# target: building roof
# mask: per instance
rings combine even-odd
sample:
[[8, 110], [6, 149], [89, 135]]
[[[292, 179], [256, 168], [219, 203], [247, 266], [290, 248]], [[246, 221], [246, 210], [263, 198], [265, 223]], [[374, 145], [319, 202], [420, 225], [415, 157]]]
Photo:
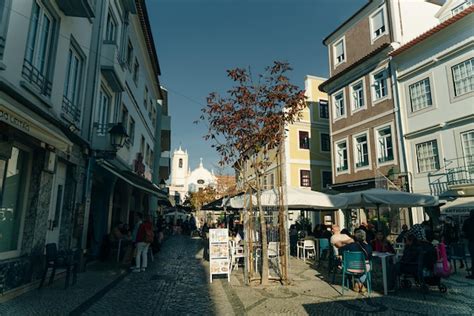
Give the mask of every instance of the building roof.
[[451, 25], [469, 15], [474, 12], [474, 5], [471, 5], [470, 7], [464, 10], [434, 27], [408, 42], [389, 54], [391, 56], [396, 56], [413, 47], [419, 43], [430, 37]]
[[376, 55], [391, 45], [389, 43], [385, 43], [380, 46], [374, 50], [363, 57], [356, 61], [348, 67], [339, 73], [333, 76], [324, 82], [319, 85], [319, 90], [328, 93], [324, 89], [331, 83], [364, 62]]
[[369, 1], [351, 16], [347, 19], [325, 38], [324, 37], [323, 44], [326, 45], [326, 41], [333, 35], [339, 31], [341, 29], [347, 24], [356, 16], [368, 6], [370, 5], [373, 0], [367, 0]]
[[[150, 24], [149, 22], [149, 18], [145, 2], [145, 0], [136, 0], [136, 4], [138, 17], [140, 22], [145, 40], [148, 53], [150, 57], [156, 80], [158, 81], [158, 76], [161, 75], [161, 72], [155, 46]], [[157, 82], [158, 88], [160, 87], [159, 82]]]

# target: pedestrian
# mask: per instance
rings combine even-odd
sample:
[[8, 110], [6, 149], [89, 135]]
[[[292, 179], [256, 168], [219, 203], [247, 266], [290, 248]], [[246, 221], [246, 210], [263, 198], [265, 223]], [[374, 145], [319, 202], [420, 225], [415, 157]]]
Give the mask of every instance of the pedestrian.
[[144, 272], [147, 267], [147, 262], [148, 250], [150, 246], [154, 239], [154, 235], [153, 226], [148, 215], [145, 220], [139, 225], [135, 239], [137, 252], [136, 257], [136, 265], [132, 272]]
[[405, 236], [408, 231], [408, 226], [405, 224], [402, 225], [402, 230], [396, 239], [397, 244], [398, 243], [402, 243], [404, 242]]
[[470, 217], [464, 221], [462, 229], [464, 237], [465, 238], [467, 239], [468, 243], [468, 248], [471, 258], [471, 262], [470, 275], [466, 276], [466, 278], [470, 279], [474, 279], [473, 263], [474, 251], [474, 210], [470, 210]]

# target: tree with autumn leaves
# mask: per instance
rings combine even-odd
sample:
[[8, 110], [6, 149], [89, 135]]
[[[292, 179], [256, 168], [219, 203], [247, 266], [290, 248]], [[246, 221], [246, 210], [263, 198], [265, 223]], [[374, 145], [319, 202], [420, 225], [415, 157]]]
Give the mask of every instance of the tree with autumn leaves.
[[[265, 215], [261, 202], [262, 183], [261, 178], [273, 160], [268, 154], [274, 152], [280, 156], [285, 134], [285, 126], [295, 122], [306, 105], [304, 91], [297, 86], [291, 83], [287, 75], [291, 68], [289, 63], [276, 61], [270, 66], [266, 67], [264, 72], [254, 76], [249, 69], [237, 68], [227, 71], [227, 75], [234, 84], [223, 96], [213, 91], [207, 98], [207, 106], [203, 107], [200, 119], [209, 126], [204, 138], [210, 141], [220, 156], [220, 164], [232, 166], [245, 173], [245, 166], [250, 166], [253, 172], [251, 181], [244, 175], [242, 179], [245, 191], [255, 193], [260, 224], [261, 258], [268, 258], [268, 248]], [[287, 235], [283, 228], [283, 221], [286, 220], [285, 208], [280, 204], [279, 213], [280, 235], [281, 249], [286, 253]], [[265, 286], [268, 282], [268, 260], [262, 260], [261, 284]]]

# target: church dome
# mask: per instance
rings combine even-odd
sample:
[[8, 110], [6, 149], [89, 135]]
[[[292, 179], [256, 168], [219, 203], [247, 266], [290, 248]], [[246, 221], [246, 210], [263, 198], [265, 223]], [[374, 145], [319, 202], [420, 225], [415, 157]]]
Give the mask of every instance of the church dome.
[[193, 192], [197, 191], [201, 188], [204, 188], [210, 186], [216, 186], [217, 182], [217, 179], [214, 174], [204, 167], [202, 161], [202, 157], [198, 168], [194, 169], [189, 175], [188, 179], [188, 183], [189, 191]]

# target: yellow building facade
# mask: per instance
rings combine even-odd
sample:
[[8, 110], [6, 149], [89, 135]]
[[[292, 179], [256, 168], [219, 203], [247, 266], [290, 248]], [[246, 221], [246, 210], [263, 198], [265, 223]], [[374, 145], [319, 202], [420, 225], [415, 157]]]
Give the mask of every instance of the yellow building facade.
[[[267, 154], [269, 165], [261, 181], [262, 189], [270, 189], [285, 183], [290, 187], [319, 191], [323, 190], [332, 183], [331, 164], [331, 145], [329, 127], [329, 108], [327, 95], [318, 90], [318, 86], [327, 79], [308, 75], [305, 79], [305, 88], [307, 100], [307, 107], [302, 111], [299, 119], [286, 127], [286, 134], [283, 154], [280, 161], [274, 150], [270, 150]], [[236, 168], [238, 187], [242, 188], [244, 173], [247, 181], [256, 177], [249, 162], [244, 163], [245, 172], [241, 172]], [[314, 212], [307, 214], [313, 225], [317, 223], [324, 223], [324, 214]], [[300, 211], [289, 211], [290, 224], [296, 221], [300, 215]], [[258, 160], [263, 158], [263, 152], [255, 154]], [[281, 164], [283, 168], [277, 168]]]

